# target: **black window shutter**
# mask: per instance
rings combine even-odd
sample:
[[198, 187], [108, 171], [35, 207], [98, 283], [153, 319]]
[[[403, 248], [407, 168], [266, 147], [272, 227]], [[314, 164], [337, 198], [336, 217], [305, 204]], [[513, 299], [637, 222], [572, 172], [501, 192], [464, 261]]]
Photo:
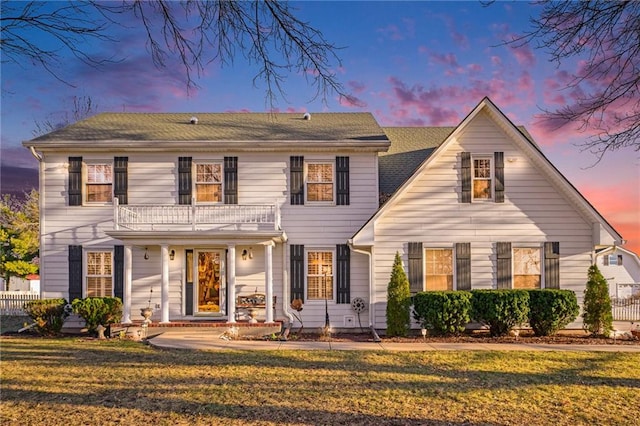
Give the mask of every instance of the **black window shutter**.
[[604, 266], [608, 266], [609, 264], [609, 255], [604, 255], [603, 260], [603, 264]]
[[412, 294], [423, 291], [424, 289], [423, 260], [423, 247], [421, 242], [408, 242], [408, 277], [410, 284], [410, 290]]
[[471, 262], [470, 243], [455, 243], [456, 269], [456, 290], [471, 290]]
[[[187, 279], [185, 283], [185, 315], [193, 315], [194, 290], [193, 273], [187, 273], [186, 276]], [[185, 251], [185, 258], [186, 268], [193, 268], [193, 250], [190, 249]]]
[[68, 200], [69, 206], [78, 206], [82, 205], [82, 157], [68, 157], [69, 164], [68, 175]]
[[559, 253], [559, 242], [544, 242], [544, 264], [545, 284], [545, 288], [558, 289], [560, 288], [560, 271], [559, 262], [560, 258]]
[[345, 304], [350, 303], [350, 250], [347, 244], [339, 244], [336, 246], [337, 258], [337, 299], [337, 303], [341, 303]]
[[180, 205], [190, 205], [192, 200], [192, 157], [179, 157], [178, 162], [178, 180], [179, 202]]
[[123, 298], [124, 282], [124, 246], [120, 245], [116, 245], [114, 248], [114, 258], [113, 262], [114, 268], [113, 272], [114, 274], [114, 297], [118, 297], [124, 302]]
[[337, 199], [337, 205], [350, 205], [350, 195], [349, 166], [349, 157], [341, 156], [336, 157], [336, 161]]
[[304, 205], [304, 156], [290, 156], [290, 201], [291, 205]]
[[618, 262], [618, 266], [622, 266], [623, 264], [623, 257], [622, 255], [618, 255], [617, 258]]
[[118, 203], [124, 205], [128, 204], [128, 157], [114, 157], [114, 196], [118, 198]]
[[461, 152], [461, 203], [471, 203], [471, 188], [472, 184], [471, 179], [471, 154], [468, 152]]
[[69, 276], [69, 297], [68, 301], [70, 304], [73, 300], [82, 298], [83, 268], [82, 260], [83, 250], [81, 245], [68, 245], [68, 252]]
[[494, 199], [496, 203], [504, 203], [504, 152], [494, 152], [495, 172], [495, 178]]
[[497, 289], [509, 289], [512, 287], [511, 258], [511, 243], [507, 242], [496, 242], [497, 266]]
[[298, 298], [304, 302], [304, 283], [305, 279], [304, 250], [304, 245], [295, 245], [293, 243], [290, 247], [290, 295], [291, 301]]
[[238, 157], [224, 157], [224, 204], [238, 204]]

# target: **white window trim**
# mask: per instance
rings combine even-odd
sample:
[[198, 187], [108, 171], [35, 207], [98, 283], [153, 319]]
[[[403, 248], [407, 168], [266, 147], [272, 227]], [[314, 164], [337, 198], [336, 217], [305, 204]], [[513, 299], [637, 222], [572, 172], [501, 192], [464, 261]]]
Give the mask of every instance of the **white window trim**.
[[545, 272], [544, 267], [545, 263], [544, 254], [544, 246], [540, 244], [512, 244], [511, 253], [511, 288], [515, 290], [515, 253], [514, 255], [516, 249], [539, 249], [540, 275], [540, 289], [546, 288], [545, 277]]
[[114, 279], [115, 271], [114, 252], [113, 248], [105, 248], [96, 247], [92, 248], [83, 248], [83, 270], [82, 285], [83, 297], [88, 297], [88, 253], [104, 252], [111, 254], [111, 295], [105, 296], [103, 297], [114, 297], [115, 286]]
[[[113, 201], [115, 197], [114, 192], [114, 164], [113, 159], [87, 159], [82, 161], [82, 206], [109, 206], [113, 205]], [[87, 201], [88, 193], [87, 186], [89, 185], [88, 180], [88, 165], [107, 165], [111, 166], [111, 201], [102, 202], [102, 201], [93, 202]]]
[[[322, 159], [304, 160], [304, 195], [305, 199], [304, 201], [305, 205], [326, 206], [335, 206], [336, 204], [337, 191], [336, 184], [336, 163], [335, 159], [328, 159], [324, 160]], [[310, 201], [308, 198], [309, 194], [308, 187], [308, 164], [331, 164], [332, 168], [332, 184], [333, 188], [331, 201]]]
[[[215, 159], [208, 160], [207, 158], [203, 160], [193, 160], [192, 165], [192, 192], [193, 200], [195, 200], [195, 203], [199, 205], [219, 205], [224, 204], [224, 173], [225, 173], [223, 160]], [[209, 202], [197, 201], [197, 166], [204, 164], [216, 164], [220, 165], [221, 173], [220, 191], [221, 199], [219, 202]]]
[[[495, 199], [495, 160], [493, 154], [472, 154], [471, 159], [471, 198], [472, 202], [493, 202]], [[491, 193], [489, 198], [475, 198], [474, 193], [474, 182], [476, 181], [475, 172], [475, 160], [490, 160], [490, 189]], [[487, 178], [477, 179], [480, 180], [484, 180]]]
[[306, 303], [310, 305], [324, 305], [326, 299], [309, 299], [308, 292], [308, 278], [309, 274], [308, 267], [308, 256], [310, 252], [332, 252], [332, 268], [333, 274], [329, 275], [332, 277], [332, 298], [327, 300], [326, 302], [335, 304], [337, 287], [335, 274], [336, 268], [336, 252], [335, 248], [319, 247], [314, 247], [306, 248], [305, 246], [304, 261], [304, 294]]
[[426, 269], [427, 263], [426, 254], [426, 250], [452, 250], [452, 268], [453, 272], [452, 277], [453, 282], [452, 285], [452, 291], [457, 291], [457, 281], [456, 258], [456, 254], [455, 245], [451, 246], [445, 246], [440, 245], [436, 246], [423, 246], [423, 291], [435, 291], [433, 290], [427, 290]]

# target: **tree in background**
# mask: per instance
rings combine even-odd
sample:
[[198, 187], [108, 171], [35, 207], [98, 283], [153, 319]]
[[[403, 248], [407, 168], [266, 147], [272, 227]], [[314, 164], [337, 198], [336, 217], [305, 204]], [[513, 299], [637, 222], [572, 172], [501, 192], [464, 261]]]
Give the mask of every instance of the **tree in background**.
[[570, 123], [581, 123], [581, 129], [595, 131], [596, 135], [583, 144], [583, 148], [594, 153], [600, 160], [606, 152], [628, 147], [640, 152], [640, 2], [636, 1], [581, 1], [541, 2], [542, 10], [539, 17], [531, 19], [532, 30], [505, 43], [517, 46], [529, 44], [547, 51], [551, 61], [560, 66], [563, 62], [574, 58], [580, 61], [577, 71], [572, 74], [566, 88], [570, 102], [555, 111], [545, 111], [546, 118], [560, 127]]
[[396, 252], [390, 280], [388, 284], [387, 293], [387, 300], [386, 315], [387, 325], [386, 334], [389, 336], [406, 336], [408, 332], [410, 324], [410, 311], [411, 303], [410, 284], [403, 268], [400, 256], [398, 252]]
[[83, 48], [93, 41], [115, 44], [120, 41], [116, 35], [119, 29], [121, 35], [132, 22], [145, 29], [147, 48], [155, 65], [162, 69], [182, 68], [188, 89], [197, 86], [196, 80], [211, 64], [230, 65], [240, 56], [258, 70], [252, 82], [262, 81], [266, 86], [266, 98], [272, 106], [277, 95], [285, 96], [283, 84], [289, 74], [304, 76], [316, 90], [314, 97], [325, 99], [332, 91], [354, 103], [355, 99], [348, 95], [336, 77], [336, 70], [342, 65], [336, 53], [339, 48], [327, 41], [319, 30], [296, 18], [289, 3], [273, 0], [235, 1], [180, 1], [156, 0], [111, 2], [96, 1], [72, 2], [2, 2], [2, 38], [0, 44], [3, 60], [25, 66], [30, 63], [40, 66], [57, 79], [71, 85], [56, 68], [61, 64], [60, 52], [70, 53], [85, 64], [96, 67], [125, 60], [114, 57], [95, 57]]
[[608, 284], [596, 265], [592, 265], [589, 269], [588, 274], [588, 280], [584, 295], [583, 317], [584, 329], [590, 332], [594, 335], [604, 336], [608, 336], [613, 329], [612, 308], [611, 300], [609, 294]]
[[12, 195], [3, 195], [0, 205], [0, 273], [5, 281], [5, 290], [9, 290], [10, 276], [25, 277], [30, 274], [38, 273], [39, 267], [38, 263], [39, 245], [39, 193], [35, 189], [25, 195], [24, 201]]

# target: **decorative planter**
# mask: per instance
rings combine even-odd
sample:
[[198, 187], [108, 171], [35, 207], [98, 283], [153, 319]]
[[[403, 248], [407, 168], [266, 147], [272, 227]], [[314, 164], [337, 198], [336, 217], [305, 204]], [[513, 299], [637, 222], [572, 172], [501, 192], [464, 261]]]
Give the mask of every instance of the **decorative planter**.
[[150, 319], [153, 313], [153, 310], [149, 307], [145, 307], [147, 308], [141, 308], [141, 314], [144, 318], [144, 321], [142, 321], [146, 324], [149, 324], [153, 321]]

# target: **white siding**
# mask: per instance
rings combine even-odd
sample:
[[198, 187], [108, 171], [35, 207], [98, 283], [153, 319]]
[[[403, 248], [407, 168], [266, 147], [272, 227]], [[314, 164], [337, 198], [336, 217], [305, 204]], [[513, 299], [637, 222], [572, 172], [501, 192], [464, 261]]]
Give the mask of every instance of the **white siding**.
[[[496, 289], [495, 242], [510, 242], [515, 246], [541, 246], [544, 241], [560, 241], [560, 288], [575, 290], [580, 301], [586, 281], [592, 247], [592, 227], [518, 148], [512, 140], [484, 113], [479, 113], [463, 131], [404, 193], [401, 199], [381, 216], [375, 223], [376, 242], [375, 251], [375, 281], [376, 301], [386, 301], [386, 291], [396, 250], [402, 256], [406, 272], [408, 264], [407, 243], [411, 241], [422, 242], [424, 246], [453, 248], [456, 242], [471, 242], [471, 271], [472, 289]], [[504, 152], [505, 203], [486, 202], [460, 203], [460, 153], [464, 151], [479, 154], [492, 154], [498, 151]], [[385, 328], [385, 303], [376, 305], [376, 327]]]

